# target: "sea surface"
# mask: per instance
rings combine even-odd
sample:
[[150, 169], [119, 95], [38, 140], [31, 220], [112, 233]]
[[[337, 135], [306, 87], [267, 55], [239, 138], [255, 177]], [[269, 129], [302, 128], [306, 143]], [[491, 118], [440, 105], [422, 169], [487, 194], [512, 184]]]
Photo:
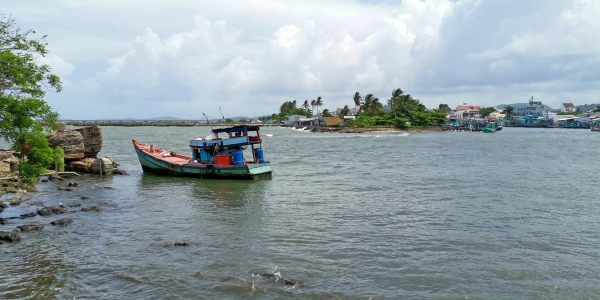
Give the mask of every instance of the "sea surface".
[[[9, 231], [22, 224], [37, 223], [45, 226], [42, 231], [20, 232], [22, 242], [0, 244], [0, 299], [600, 299], [600, 176], [599, 133], [583, 130], [506, 128], [498, 133], [432, 132], [343, 134], [339, 133], [309, 133], [284, 128], [262, 127], [265, 158], [273, 163], [274, 172], [271, 180], [241, 181], [166, 177], [142, 173], [130, 139], [185, 154], [189, 140], [209, 135], [209, 127], [103, 127], [104, 145], [100, 156], [112, 156], [129, 175], [121, 176], [84, 175], [70, 180], [81, 184], [72, 191], [56, 190], [67, 182], [39, 183], [39, 192], [18, 207], [8, 207], [0, 217], [15, 217], [44, 206], [82, 204], [69, 214], [9, 220], [0, 230]], [[75, 221], [66, 227], [51, 226], [49, 222], [68, 216]], [[80, 208], [98, 204], [103, 212], [83, 212]], [[3, 195], [5, 203], [15, 195]]]

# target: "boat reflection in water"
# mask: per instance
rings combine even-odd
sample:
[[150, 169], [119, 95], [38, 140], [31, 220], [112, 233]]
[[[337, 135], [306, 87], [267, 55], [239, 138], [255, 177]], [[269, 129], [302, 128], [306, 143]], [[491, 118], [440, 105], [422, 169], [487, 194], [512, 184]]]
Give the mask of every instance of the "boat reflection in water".
[[232, 208], [241, 207], [250, 204], [261, 204], [265, 197], [265, 190], [271, 182], [262, 180], [258, 181], [221, 180], [201, 180], [194, 183], [193, 193], [196, 198], [211, 199], [216, 206], [226, 208]]

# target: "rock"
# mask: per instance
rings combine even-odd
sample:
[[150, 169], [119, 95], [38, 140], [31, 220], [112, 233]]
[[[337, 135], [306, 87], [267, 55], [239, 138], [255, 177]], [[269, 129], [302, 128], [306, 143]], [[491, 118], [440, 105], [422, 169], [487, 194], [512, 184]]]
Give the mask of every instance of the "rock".
[[30, 231], [39, 230], [43, 229], [45, 227], [43, 225], [33, 224], [30, 224], [26, 225], [17, 226], [22, 232], [26, 232]]
[[80, 199], [84, 200], [89, 199], [89, 197], [84, 195], [82, 195], [81, 194]]
[[22, 218], [26, 218], [33, 217], [37, 216], [37, 213], [35, 212], [28, 212], [30, 213], [22, 214], [19, 216]]
[[74, 221], [70, 218], [64, 218], [62, 219], [56, 220], [51, 222], [52, 226], [53, 225], [65, 226], [72, 223]]
[[55, 179], [61, 181], [67, 180], [65, 178], [55, 173], [52, 173], [49, 178], [49, 179], [53, 180]]
[[185, 242], [172, 242], [170, 243], [166, 243], [162, 245], [165, 247], [170, 247], [185, 246], [189, 246], [189, 243]]
[[16, 206], [20, 205], [23, 201], [23, 199], [19, 197], [20, 198], [10, 200], [9, 203], [12, 206]]
[[48, 182], [49, 178], [48, 176], [44, 176], [40, 177], [40, 182]]
[[76, 187], [80, 185], [78, 182], [69, 182], [68, 185], [70, 187]]
[[114, 171], [113, 174], [118, 175], [128, 175], [126, 171], [117, 169], [117, 170]]
[[6, 219], [2, 218], [0, 218], [0, 224], [4, 225], [8, 223], [8, 221]]
[[4, 187], [4, 191], [7, 193], [17, 193], [18, 189], [14, 187]]
[[81, 209], [81, 211], [89, 211], [102, 212], [102, 209], [100, 207], [96, 206], [89, 206], [91, 207], [86, 207]]
[[28, 205], [35, 206], [44, 206], [44, 202], [40, 201], [34, 201], [36, 202], [32, 202], [28, 203]]
[[111, 174], [117, 169], [115, 164], [113, 160], [107, 157], [105, 158], [99, 158], [93, 161], [90, 166], [90, 172], [97, 174]]
[[66, 169], [80, 172], [84, 172], [88, 173], [92, 171], [90, 171], [90, 167], [95, 158], [86, 158], [78, 160], [72, 161], [67, 162], [66, 167]]
[[8, 208], [8, 204], [4, 202], [0, 202], [0, 207], [7, 208]]
[[102, 206], [113, 207], [118, 207], [118, 205], [114, 203], [108, 202], [102, 202], [98, 205]]
[[17, 242], [21, 240], [20, 236], [15, 232], [10, 232], [0, 231], [0, 240], [11, 242]]
[[59, 190], [68, 191], [73, 191], [74, 189], [75, 188], [68, 186], [70, 187], [60, 187], [56, 188]]
[[64, 207], [60, 206], [58, 207], [45, 207], [38, 210], [37, 213], [41, 216], [47, 216], [55, 214], [62, 214], [68, 212], [68, 210]]
[[81, 133], [77, 131], [56, 131], [47, 136], [49, 142], [52, 148], [59, 146], [63, 149], [65, 155], [64, 159], [67, 161], [81, 159], [85, 157], [84, 150], [85, 152], [85, 147], [83, 141], [83, 137]]
[[73, 203], [68, 205], [70, 207], [79, 207], [82, 205], [79, 203]]
[[101, 151], [103, 142], [102, 131], [100, 126], [96, 125], [96, 126], [85, 127], [74, 130], [77, 131], [82, 135], [84, 147], [84, 154], [86, 158], [96, 158], [98, 153]]
[[27, 185], [23, 186], [24, 190], [28, 192], [36, 192], [38, 191], [36, 187], [31, 185]]

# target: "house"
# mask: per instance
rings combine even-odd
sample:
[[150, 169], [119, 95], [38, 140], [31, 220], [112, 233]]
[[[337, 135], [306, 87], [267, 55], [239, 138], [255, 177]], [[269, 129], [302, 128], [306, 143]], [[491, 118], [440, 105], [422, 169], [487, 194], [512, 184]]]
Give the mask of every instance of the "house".
[[502, 104], [497, 106], [497, 109], [504, 110], [508, 106], [513, 107], [512, 116], [524, 116], [529, 115], [535, 117], [542, 117], [546, 116], [551, 112], [552, 108], [545, 104], [540, 101], [534, 101], [532, 96], [528, 103], [515, 103], [507, 105]]
[[477, 105], [468, 105], [467, 103], [463, 103], [463, 104], [457, 106], [453, 113], [452, 111], [449, 118], [455, 120], [473, 118], [476, 116], [480, 115], [481, 111], [481, 106]]
[[561, 112], [573, 112], [577, 110], [573, 104], [574, 103], [562, 103], [561, 109]]
[[310, 126], [312, 122], [312, 119], [307, 117], [303, 115], [290, 115], [292, 116], [288, 116], [287, 120], [283, 121], [285, 126], [296, 127], [301, 127]]

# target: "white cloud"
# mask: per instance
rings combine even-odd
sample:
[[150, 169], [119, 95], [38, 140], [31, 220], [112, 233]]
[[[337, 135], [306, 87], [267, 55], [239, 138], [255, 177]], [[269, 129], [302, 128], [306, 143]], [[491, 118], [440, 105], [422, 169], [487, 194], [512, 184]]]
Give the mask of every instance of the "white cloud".
[[[33, 28], [47, 35], [51, 54], [47, 59], [57, 74], [72, 83], [63, 92], [48, 98], [53, 104], [87, 101], [108, 112], [113, 104], [120, 106], [113, 117], [150, 117], [168, 114], [181, 117], [198, 117], [196, 111], [221, 106], [232, 115], [256, 115], [274, 113], [283, 101], [311, 99], [321, 96], [330, 110], [350, 103], [353, 92], [372, 93], [383, 100], [397, 87], [414, 95], [431, 108], [440, 103], [456, 104], [471, 99], [482, 105], [516, 102], [533, 94], [539, 99], [558, 99], [563, 88], [570, 97], [581, 92], [581, 99], [592, 95], [600, 77], [600, 45], [594, 41], [600, 33], [600, 2], [580, 0], [483, 1], [479, 0], [404, 0], [399, 3], [366, 4], [351, 0], [316, 1], [266, 0], [180, 1], [176, 6], [164, 1], [73, 1], [35, 1], [8, 3], [4, 9], [12, 14], [22, 28]], [[62, 116], [75, 118], [84, 117], [82, 110], [63, 105]], [[507, 96], [516, 98], [505, 102]]]

